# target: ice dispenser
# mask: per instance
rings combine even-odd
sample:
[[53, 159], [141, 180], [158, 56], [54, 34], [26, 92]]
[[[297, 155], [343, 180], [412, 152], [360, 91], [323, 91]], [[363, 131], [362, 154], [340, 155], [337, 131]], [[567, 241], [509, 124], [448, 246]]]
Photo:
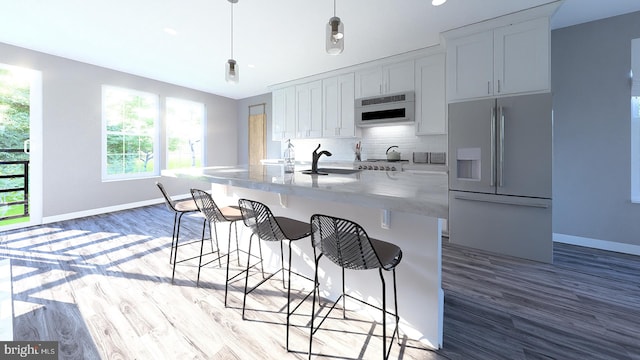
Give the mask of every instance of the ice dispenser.
[[457, 150], [456, 156], [457, 168], [457, 179], [464, 180], [475, 180], [479, 181], [481, 178], [481, 148], [461, 148]]

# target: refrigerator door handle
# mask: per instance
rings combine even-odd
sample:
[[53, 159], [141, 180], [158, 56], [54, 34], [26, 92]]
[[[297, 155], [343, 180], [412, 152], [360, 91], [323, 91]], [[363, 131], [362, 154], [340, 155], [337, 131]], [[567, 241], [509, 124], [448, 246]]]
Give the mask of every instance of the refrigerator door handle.
[[524, 202], [512, 201], [501, 199], [482, 199], [469, 196], [459, 195], [454, 195], [454, 199], [459, 200], [471, 201], [491, 203], [506, 205], [523, 206], [527, 207], [544, 208], [548, 208], [549, 206], [548, 204], [540, 203], [534, 203]]
[[503, 186], [504, 162], [504, 147], [505, 127], [505, 123], [504, 108], [499, 106], [499, 117], [500, 121], [499, 126], [499, 146], [498, 177], [498, 188]]
[[490, 182], [490, 186], [492, 187], [496, 186], [496, 124], [497, 120], [496, 115], [496, 108], [492, 106], [491, 110], [490, 133], [490, 167], [491, 171]]

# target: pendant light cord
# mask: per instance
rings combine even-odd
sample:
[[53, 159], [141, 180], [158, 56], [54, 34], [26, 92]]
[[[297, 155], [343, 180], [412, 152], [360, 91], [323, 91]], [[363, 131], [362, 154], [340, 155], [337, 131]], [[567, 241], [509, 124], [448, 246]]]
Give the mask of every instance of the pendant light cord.
[[231, 59], [235, 58], [233, 56], [233, 2], [231, 2]]
[[336, 17], [336, 0], [334, 0], [334, 12], [333, 16]]

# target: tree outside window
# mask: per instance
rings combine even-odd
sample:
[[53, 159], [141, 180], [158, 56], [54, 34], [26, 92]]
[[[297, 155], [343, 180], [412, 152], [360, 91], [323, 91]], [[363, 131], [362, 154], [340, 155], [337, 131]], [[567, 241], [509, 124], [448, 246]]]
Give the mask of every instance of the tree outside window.
[[166, 105], [167, 160], [167, 168], [172, 169], [190, 167], [201, 167], [203, 164], [204, 132], [205, 106], [201, 103], [173, 98], [166, 98]]
[[103, 86], [103, 96], [104, 154], [103, 178], [110, 179], [140, 177], [157, 175], [156, 157], [159, 109], [157, 95], [122, 88]]

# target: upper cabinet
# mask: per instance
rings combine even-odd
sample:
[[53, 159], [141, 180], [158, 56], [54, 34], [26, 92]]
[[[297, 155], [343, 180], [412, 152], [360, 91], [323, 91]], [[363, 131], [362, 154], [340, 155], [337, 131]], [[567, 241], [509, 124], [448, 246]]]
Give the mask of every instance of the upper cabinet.
[[447, 59], [446, 63], [447, 85], [447, 97], [449, 101], [532, 92], [550, 91], [550, 33], [548, 16], [459, 37], [447, 38]]
[[322, 79], [323, 124], [322, 136], [326, 138], [333, 137], [355, 137], [355, 129], [354, 106], [355, 102], [354, 81], [354, 74], [351, 73], [343, 75]]
[[440, 53], [415, 60], [415, 83], [416, 107], [415, 111], [416, 125], [416, 135], [447, 134], [446, 111], [445, 84], [445, 53]]
[[286, 87], [288, 88], [277, 89], [272, 92], [272, 112], [273, 116], [272, 125], [272, 141], [280, 141], [290, 139], [296, 137], [296, 91], [295, 87]]
[[415, 80], [414, 71], [414, 61], [410, 60], [391, 64], [373, 67], [369, 69], [362, 70], [355, 72], [355, 98], [359, 98], [414, 90], [414, 84]]
[[297, 138], [317, 138], [322, 136], [322, 81], [319, 80], [304, 84], [295, 86], [296, 102]]

